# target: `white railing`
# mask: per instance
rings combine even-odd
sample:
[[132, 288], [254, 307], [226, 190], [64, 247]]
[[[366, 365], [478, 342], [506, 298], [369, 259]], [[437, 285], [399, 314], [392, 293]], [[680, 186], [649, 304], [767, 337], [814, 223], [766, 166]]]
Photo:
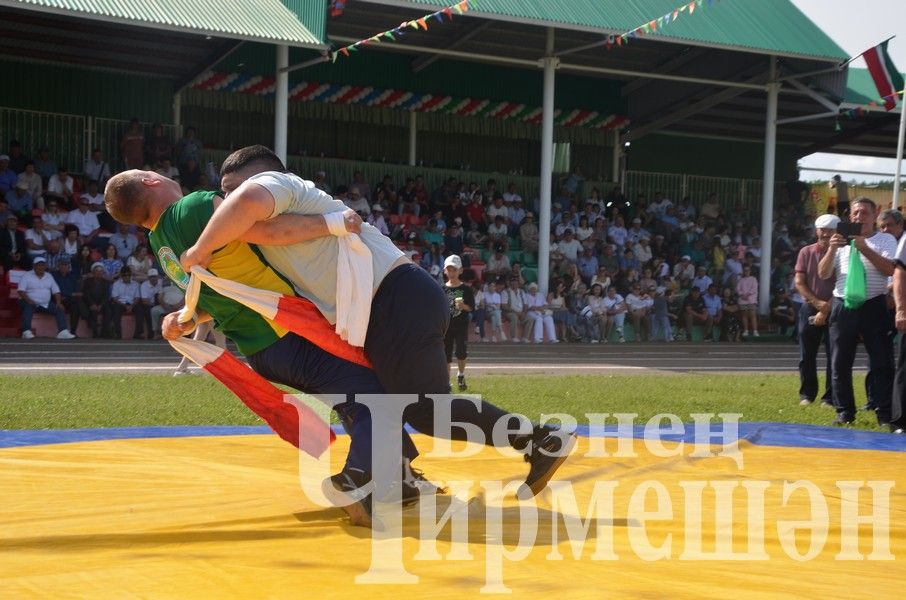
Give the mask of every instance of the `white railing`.
[[86, 152], [87, 118], [83, 116], [0, 107], [0, 140], [5, 144], [12, 140], [20, 141], [25, 156], [36, 157], [41, 146], [49, 147], [51, 158], [59, 165], [77, 173], [81, 171]]

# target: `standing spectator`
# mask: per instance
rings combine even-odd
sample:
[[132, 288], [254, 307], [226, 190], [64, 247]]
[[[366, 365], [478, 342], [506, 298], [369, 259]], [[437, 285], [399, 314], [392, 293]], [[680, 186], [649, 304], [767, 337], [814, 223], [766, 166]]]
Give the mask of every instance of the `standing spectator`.
[[848, 194], [848, 183], [842, 180], [841, 176], [837, 173], [832, 179], [829, 185], [830, 188], [836, 190], [836, 212], [839, 217], [844, 218], [848, 216], [850, 211], [850, 204]]
[[4, 270], [7, 271], [15, 267], [24, 267], [29, 265], [26, 242], [23, 233], [18, 230], [18, 218], [14, 215], [8, 215], [5, 223], [6, 227], [0, 233], [0, 257]]
[[162, 286], [157, 269], [152, 268], [147, 270], [147, 279], [139, 284], [139, 295], [134, 307], [135, 321], [135, 331], [132, 339], [143, 339], [146, 331], [148, 340], [154, 336], [154, 328], [152, 327], [151, 314], [152, 309], [156, 303], [158, 297], [162, 292]]
[[10, 157], [6, 154], [0, 154], [0, 194], [6, 195], [10, 191], [14, 189], [19, 175], [10, 167]]
[[470, 312], [475, 308], [475, 299], [471, 287], [460, 280], [460, 276], [462, 272], [462, 261], [458, 255], [449, 255], [444, 262], [444, 273], [447, 279], [444, 288], [450, 307], [451, 315], [450, 322], [445, 337], [445, 346], [448, 365], [452, 365], [452, 361], [454, 354], [454, 344], [458, 368], [457, 381], [459, 391], [465, 391], [467, 387], [465, 380], [465, 373], [467, 354], [467, 344]]
[[145, 164], [145, 158], [144, 154], [145, 146], [145, 137], [139, 118], [133, 117], [130, 121], [128, 126], [121, 139], [120, 148], [126, 170], [133, 169], [141, 169]]
[[[848, 425], [854, 421], [855, 409], [852, 381], [852, 369], [860, 333], [872, 368], [872, 392], [879, 424], [890, 424], [893, 371], [893, 353], [887, 304], [887, 281], [894, 271], [893, 259], [896, 254], [896, 240], [892, 235], [874, 230], [878, 212], [875, 202], [860, 196], [851, 203], [850, 222], [862, 224], [862, 234], [851, 241], [839, 233], [834, 234], [829, 241], [829, 248], [819, 263], [819, 276], [825, 279], [835, 278], [834, 298], [830, 318], [830, 341], [832, 353], [833, 398], [837, 414], [835, 424]], [[849, 277], [851, 254], [854, 248], [857, 253], [852, 262], [858, 259], [863, 267]]]
[[138, 246], [138, 240], [136, 236], [129, 232], [129, 225], [123, 224], [118, 224], [117, 228], [117, 232], [109, 236], [108, 241], [116, 250], [116, 257], [125, 262], [130, 257]]
[[487, 313], [484, 299], [485, 291], [482, 286], [480, 280], [476, 279], [472, 284], [475, 303], [475, 308], [471, 316], [475, 333], [478, 334], [481, 343], [489, 341], [485, 334], [485, 324], [487, 317]]
[[653, 299], [646, 292], [639, 283], [635, 283], [626, 298], [626, 302], [633, 324], [633, 328], [635, 336], [635, 341], [640, 342], [644, 340], [643, 330], [646, 334], [649, 341], [653, 341], [652, 331], [651, 331], [649, 315], [654, 303]]
[[17, 184], [25, 184], [27, 192], [34, 200], [38, 208], [43, 208], [44, 204], [43, 197], [43, 193], [44, 185], [41, 176], [36, 172], [34, 162], [29, 160], [25, 166], [25, 170], [17, 176]]
[[607, 289], [607, 293], [602, 302], [607, 315], [607, 324], [603, 336], [603, 342], [608, 342], [611, 329], [615, 327], [618, 337], [619, 343], [625, 343], [624, 330], [624, 324], [627, 307], [623, 297], [617, 293], [615, 286], [611, 286]]
[[[170, 138], [164, 132], [163, 126], [159, 123], [154, 123], [152, 127], [152, 132], [149, 138], [145, 152], [148, 161], [156, 169], [162, 167], [172, 159], [172, 144]], [[169, 178], [173, 178], [170, 174], [162, 173]], [[167, 167], [171, 167], [168, 163]], [[176, 175], [178, 178], [178, 170]]]
[[540, 291], [537, 283], [531, 283], [528, 287], [528, 292], [526, 296], [526, 306], [529, 314], [534, 321], [532, 334], [534, 343], [543, 343], [545, 334], [551, 343], [558, 343], [553, 317], [553, 312], [548, 305], [546, 295]]
[[35, 312], [49, 314], [55, 317], [58, 328], [57, 339], [74, 339], [75, 337], [66, 327], [66, 319], [60, 293], [60, 289], [52, 276], [46, 272], [46, 266], [44, 257], [36, 257], [33, 262], [33, 269], [24, 274], [18, 285], [19, 302], [22, 312], [22, 339], [31, 339], [35, 337], [32, 327], [32, 320]]
[[445, 233], [444, 238], [444, 243], [447, 252], [454, 254], [461, 255], [465, 249], [464, 238], [464, 232], [462, 226], [462, 218], [457, 216], [453, 220], [452, 224]]
[[752, 336], [759, 337], [756, 312], [758, 299], [758, 280], [751, 274], [752, 268], [748, 265], [743, 266], [742, 276], [739, 280], [736, 286], [736, 291], [739, 297], [740, 313], [743, 330], [742, 334], [744, 338], [749, 335], [749, 328], [751, 326]]
[[[332, 194], [332, 188], [329, 184], [326, 179], [326, 171], [320, 170], [315, 173], [313, 180], [315, 187], [323, 191], [328, 194]], [[195, 159], [196, 161], [200, 160], [200, 156], [201, 154], [199, 149], [198, 155]]]
[[[133, 281], [131, 272], [128, 267], [122, 267], [117, 280], [113, 284], [111, 288], [110, 307], [111, 319], [114, 331], [113, 335], [117, 339], [122, 339], [122, 315], [135, 314], [135, 305], [139, 298], [139, 287], [137, 283]], [[135, 325], [137, 331], [140, 325], [137, 321]]]
[[65, 260], [60, 262], [58, 270], [52, 274], [60, 291], [60, 302], [62, 307], [68, 312], [70, 323], [69, 331], [74, 334], [77, 330], [80, 311], [79, 306], [82, 294], [79, 276], [74, 273], [70, 261]]
[[9, 146], [9, 153], [10, 161], [9, 168], [13, 170], [17, 175], [24, 172], [26, 163], [30, 160], [23, 154], [21, 144], [18, 140], [11, 140]]
[[87, 323], [91, 331], [92, 338], [96, 338], [109, 335], [110, 319], [110, 284], [106, 277], [106, 272], [103, 265], [99, 262], [91, 264], [90, 275], [83, 280], [81, 300], [79, 308], [79, 314]]
[[90, 159], [86, 161], [83, 169], [83, 173], [87, 181], [95, 181], [99, 187], [103, 187], [111, 175], [109, 164], [103, 158], [102, 153], [100, 148], [93, 148]]
[[666, 295], [666, 289], [662, 287], [656, 289], [651, 308], [651, 341], [657, 341], [658, 336], [662, 336], [665, 342], [673, 342], [673, 334], [670, 320], [669, 305]]
[[[724, 338], [729, 342], [740, 342], [742, 329], [739, 317], [739, 306], [738, 297], [732, 288], [726, 286], [722, 292], [722, 305], [721, 332]], [[828, 370], [830, 364], [828, 359]]]
[[74, 198], [74, 181], [66, 167], [61, 166], [56, 173], [49, 178], [45, 195], [47, 200], [54, 198], [60, 202], [62, 206], [72, 206], [72, 202]]
[[696, 287], [692, 287], [683, 303], [683, 315], [686, 334], [686, 341], [692, 341], [692, 334], [694, 325], [699, 324], [704, 326], [704, 330], [703, 339], [707, 339], [713, 328], [713, 319], [709, 314], [700, 290]]
[[793, 304], [785, 288], [781, 286], [777, 288], [775, 295], [770, 307], [772, 322], [779, 327], [781, 335], [786, 336], [789, 329], [795, 332], [796, 317]]

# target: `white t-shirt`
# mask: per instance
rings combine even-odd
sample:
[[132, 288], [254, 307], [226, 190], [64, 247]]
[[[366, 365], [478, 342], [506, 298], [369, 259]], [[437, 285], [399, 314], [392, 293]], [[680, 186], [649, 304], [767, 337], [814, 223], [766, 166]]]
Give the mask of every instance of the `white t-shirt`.
[[82, 196], [87, 199], [90, 205], [95, 206], [104, 206], [104, 194], [100, 192], [94, 195], [91, 195], [87, 192]]
[[615, 294], [612, 298], [608, 296], [604, 296], [602, 303], [603, 307], [608, 311], [614, 309], [618, 305], [624, 302], [624, 298], [619, 294]]
[[576, 262], [578, 257], [579, 252], [582, 248], [581, 243], [575, 239], [568, 241], [562, 241], [557, 244], [557, 249], [565, 258], [571, 262]]
[[148, 280], [142, 282], [139, 289], [139, 298], [143, 300], [148, 300], [151, 305], [156, 304], [157, 295], [162, 292], [162, 281], [158, 278], [157, 284], [153, 284]]
[[638, 296], [631, 293], [626, 298], [626, 303], [631, 311], [636, 311], [645, 309], [653, 306], [653, 299], [649, 297]]
[[113, 283], [111, 290], [111, 299], [115, 300], [123, 304], [134, 304], [139, 295], [139, 286], [137, 282], [132, 279], [128, 284], [120, 278]]
[[66, 181], [61, 181], [57, 173], [49, 178], [47, 191], [52, 194], [64, 195], [64, 191], [69, 193], [73, 193], [73, 177], [67, 177]]
[[[338, 239], [332, 235], [296, 244], [281, 246], [258, 246], [268, 263], [292, 282], [298, 293], [312, 301], [332, 325], [336, 322]], [[275, 209], [271, 218], [284, 213], [307, 214], [327, 214], [346, 210], [346, 205], [316, 187], [314, 183], [292, 174], [273, 172], [264, 172], [247, 180], [267, 188], [275, 199]], [[362, 223], [360, 238], [372, 253], [373, 273], [373, 293], [377, 290], [394, 263], [404, 255], [391, 240], [370, 224]]]
[[67, 214], [66, 223], [74, 225], [78, 228], [80, 236], [87, 236], [100, 227], [96, 214], [90, 211], [83, 213], [79, 208], [71, 211]]
[[37, 305], [47, 309], [53, 294], [59, 294], [60, 290], [54, 278], [49, 272], [45, 272], [42, 277], [38, 277], [34, 270], [25, 273], [20, 280], [18, 286], [18, 291], [23, 292]]
[[[887, 293], [888, 276], [881, 274], [863, 254], [861, 260], [865, 270], [866, 278], [866, 299], [868, 300]], [[886, 259], [893, 260], [897, 255], [897, 241], [890, 233], [876, 232], [873, 236], [866, 238], [866, 244], [875, 252]], [[836, 281], [833, 296], [839, 298], [844, 298], [845, 284], [849, 266], [850, 246], [837, 249], [835, 257], [835, 265]]]
[[502, 302], [501, 294], [495, 291], [489, 291], [484, 294], [484, 302], [488, 309], [499, 309]]
[[28, 252], [31, 256], [43, 256], [46, 252], [46, 243], [52, 239], [51, 235], [45, 230], [40, 232], [40, 233], [33, 228], [26, 230], [24, 238], [27, 242], [30, 241], [36, 245], [37, 249], [29, 249]]

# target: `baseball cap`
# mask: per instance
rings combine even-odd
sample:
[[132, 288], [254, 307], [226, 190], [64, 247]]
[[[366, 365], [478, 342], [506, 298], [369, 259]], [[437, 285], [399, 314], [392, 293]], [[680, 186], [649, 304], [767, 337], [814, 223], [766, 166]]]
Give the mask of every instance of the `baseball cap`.
[[458, 224], [462, 224], [462, 218], [460, 217], [455, 217], [454, 219], [454, 223], [458, 225]]
[[158, 276], [159, 274], [159, 272], [154, 268], [152, 268], [148, 270], [147, 274], [149, 277], [152, 276]]
[[417, 239], [417, 235], [416, 232], [410, 232], [408, 238], [410, 240], [415, 240]]
[[444, 268], [452, 266], [458, 269], [462, 268], [462, 262], [460, 256], [454, 254], [447, 257], [444, 262]]
[[379, 204], [374, 204], [372, 208], [372, 211], [375, 212], [383, 212], [383, 209], [381, 205]]
[[0, 156], [0, 161], [9, 161], [10, 159], [8, 155], [4, 154], [3, 154], [1, 155]]
[[99, 268], [104, 269], [104, 265], [100, 262], [94, 262], [91, 266], [91, 268], [92, 272], [95, 268]]
[[35, 265], [41, 263], [46, 263], [46, 261], [44, 257], [38, 256], [33, 259], [33, 265]]
[[680, 260], [691, 261], [691, 257], [688, 255], [683, 255]]
[[835, 215], [829, 214], [825, 214], [820, 216], [816, 219], [814, 224], [815, 228], [836, 229], [841, 219]]

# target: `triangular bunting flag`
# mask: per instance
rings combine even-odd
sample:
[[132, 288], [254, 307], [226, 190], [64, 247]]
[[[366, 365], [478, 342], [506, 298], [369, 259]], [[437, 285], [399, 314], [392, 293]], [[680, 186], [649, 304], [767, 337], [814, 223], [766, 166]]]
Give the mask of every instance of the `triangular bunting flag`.
[[656, 20], [653, 20], [649, 22], [649, 26], [652, 31], [656, 31], [657, 29], [657, 24]]
[[696, 3], [695, 0], [691, 0], [693, 1], [688, 4], [688, 9], [690, 14], [693, 14], [696, 7]]
[[425, 18], [416, 19], [419, 26], [426, 30], [428, 29], [427, 23]]
[[349, 51], [348, 47], [344, 47], [339, 50], [343, 55], [348, 57], [349, 55]]

